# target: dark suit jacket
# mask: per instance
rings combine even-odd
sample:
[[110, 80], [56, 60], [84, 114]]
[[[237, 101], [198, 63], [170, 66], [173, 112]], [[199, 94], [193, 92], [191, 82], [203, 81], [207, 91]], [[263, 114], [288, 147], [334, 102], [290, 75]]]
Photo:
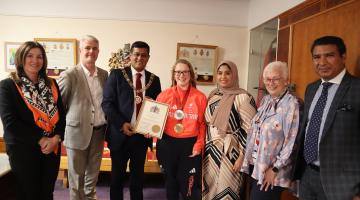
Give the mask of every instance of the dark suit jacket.
[[[1, 81], [0, 84], [0, 113], [4, 129], [4, 139], [6, 144], [15, 144], [26, 145], [34, 147], [41, 147], [37, 144], [43, 135], [43, 130], [35, 124], [33, 114], [28, 108], [22, 97], [19, 93], [13, 80], [9, 78]], [[58, 99], [57, 104], [59, 115], [59, 120], [56, 125], [54, 133], [60, 135], [63, 140], [65, 125], [65, 113], [62, 105], [62, 100], [57, 83], [56, 87], [58, 91]]]
[[[351, 199], [351, 194], [355, 185], [360, 182], [360, 79], [354, 77], [347, 72], [339, 86], [331, 105], [324, 126], [322, 137], [320, 141], [319, 153], [320, 161], [320, 175], [323, 187], [326, 195], [329, 200], [342, 200]], [[306, 125], [308, 121], [309, 110], [311, 103], [318, 88], [321, 83], [321, 79], [316, 82], [309, 84], [306, 90], [305, 95], [304, 116], [302, 121], [298, 140], [299, 148], [296, 155], [296, 165], [295, 174], [297, 178], [301, 178], [306, 166], [303, 156], [303, 150]]]
[[[106, 115], [108, 123], [106, 134], [106, 140], [108, 143], [108, 147], [112, 150], [118, 150], [121, 146], [127, 139], [129, 136], [125, 135], [122, 130], [122, 125], [126, 122], [130, 123], [134, 110], [134, 92], [124, 77], [121, 69], [115, 69], [111, 71], [111, 72], [107, 81], [105, 85], [103, 98], [102, 107]], [[149, 88], [145, 92], [145, 96], [156, 99], [157, 95], [161, 92], [161, 87], [159, 77], [155, 76], [154, 80]], [[145, 85], [149, 82], [151, 73], [145, 70]], [[125, 69], [127, 74], [132, 82], [132, 75], [131, 70], [129, 67]]]

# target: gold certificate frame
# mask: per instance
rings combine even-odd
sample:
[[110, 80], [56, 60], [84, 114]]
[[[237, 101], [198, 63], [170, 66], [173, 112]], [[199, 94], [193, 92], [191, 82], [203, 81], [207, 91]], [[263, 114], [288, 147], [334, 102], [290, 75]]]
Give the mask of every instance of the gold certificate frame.
[[195, 71], [197, 84], [203, 84], [207, 85], [211, 84], [215, 84], [216, 67], [217, 63], [218, 55], [218, 47], [210, 45], [191, 44], [185, 43], [177, 43], [177, 59], [185, 59], [189, 61], [193, 66]]
[[155, 137], [161, 139], [162, 137], [167, 118], [169, 107], [169, 105], [164, 103], [157, 102], [153, 100], [145, 98], [140, 109], [137, 119], [135, 127], [135, 132], [142, 134], [150, 134], [150, 136]]
[[57, 38], [34, 38], [34, 41], [36, 41], [43, 45], [44, 48], [46, 52], [48, 63], [48, 67], [47, 67], [49, 76], [50, 75], [54, 75], [54, 76], [58, 75], [61, 71], [65, 70], [69, 67], [73, 66], [77, 64], [77, 40], [75, 39]]

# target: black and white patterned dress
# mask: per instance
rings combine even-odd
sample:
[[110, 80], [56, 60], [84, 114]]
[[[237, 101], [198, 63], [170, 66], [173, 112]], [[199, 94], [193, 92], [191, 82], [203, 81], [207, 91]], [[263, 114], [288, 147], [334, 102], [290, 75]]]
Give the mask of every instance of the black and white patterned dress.
[[[237, 159], [244, 156], [246, 145], [247, 134], [251, 125], [251, 118], [256, 114], [255, 102], [251, 95], [247, 94], [239, 94], [236, 97], [232, 106], [228, 123], [228, 130], [226, 134], [219, 134], [218, 130], [215, 126], [208, 125], [207, 128], [205, 150], [203, 165], [203, 183], [202, 200], [218, 200], [222, 199], [231, 200], [239, 200], [241, 190], [244, 189], [244, 176], [239, 172], [234, 172], [233, 167]], [[218, 93], [209, 99], [205, 115], [206, 122], [209, 124], [213, 114], [221, 99], [222, 94]]]

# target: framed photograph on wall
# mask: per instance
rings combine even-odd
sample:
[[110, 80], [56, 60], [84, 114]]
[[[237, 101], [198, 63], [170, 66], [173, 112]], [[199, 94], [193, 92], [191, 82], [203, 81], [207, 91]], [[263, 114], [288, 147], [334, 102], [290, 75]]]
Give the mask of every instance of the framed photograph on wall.
[[9, 72], [11, 71], [15, 71], [15, 55], [17, 50], [20, 46], [23, 43], [19, 42], [5, 42], [4, 45], [4, 51], [5, 71]]
[[215, 71], [217, 63], [218, 51], [217, 46], [205, 45], [197, 44], [177, 43], [177, 59], [185, 59], [189, 61], [193, 66], [196, 74], [196, 78], [197, 84], [215, 84]]
[[59, 38], [34, 38], [34, 41], [36, 41], [43, 45], [44, 48], [46, 52], [48, 63], [48, 68], [47, 66], [49, 76], [57, 76], [61, 73], [60, 72], [65, 70], [69, 67], [73, 66], [77, 64], [77, 40], [75, 39]]

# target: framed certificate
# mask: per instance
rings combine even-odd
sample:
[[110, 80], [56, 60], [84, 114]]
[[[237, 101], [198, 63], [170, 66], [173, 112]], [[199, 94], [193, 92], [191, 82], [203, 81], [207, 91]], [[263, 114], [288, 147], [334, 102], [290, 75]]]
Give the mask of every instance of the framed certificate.
[[157, 102], [153, 100], [145, 98], [140, 109], [138, 118], [137, 119], [135, 127], [135, 132], [143, 134], [150, 134], [150, 136], [159, 138], [161, 140], [162, 136], [167, 118], [169, 106], [168, 104]]
[[44, 48], [46, 52], [48, 62], [48, 66], [47, 68], [49, 77], [50, 76], [52, 76], [57, 77], [60, 73], [68, 68], [77, 64], [77, 40], [72, 38], [34, 38], [34, 41], [36, 41], [43, 45]]
[[201, 84], [206, 85], [215, 84], [216, 66], [217, 68], [218, 47], [210, 45], [193, 44], [181, 43], [177, 43], [177, 59], [185, 59], [189, 61], [192, 65], [196, 74], [196, 80], [197, 84]]

